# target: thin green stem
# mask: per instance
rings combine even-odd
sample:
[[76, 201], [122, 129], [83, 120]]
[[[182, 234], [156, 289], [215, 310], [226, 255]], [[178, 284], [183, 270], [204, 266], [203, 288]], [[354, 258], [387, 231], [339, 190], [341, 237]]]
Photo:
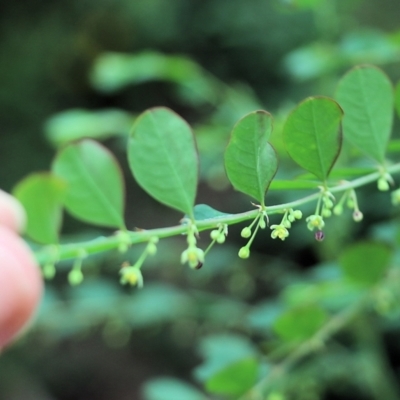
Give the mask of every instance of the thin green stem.
[[[72, 259], [79, 257], [83, 250], [88, 255], [116, 249], [121, 245], [121, 238], [118, 233], [108, 237], [100, 237], [93, 240], [77, 243], [46, 246], [34, 253], [40, 265], [59, 262], [57, 261]], [[187, 232], [187, 225], [179, 225], [170, 227], [147, 230], [135, 231], [127, 231], [131, 244], [143, 243], [149, 241], [152, 237], [165, 238], [179, 235]], [[215, 228], [222, 224], [233, 225], [247, 220], [256, 219], [260, 212], [259, 208], [253, 210], [241, 213], [212, 218], [206, 220], [196, 221], [196, 227], [199, 232]], [[363, 186], [378, 180], [380, 176], [380, 172], [375, 172], [351, 181], [342, 182], [328, 190], [332, 193], [340, 193]], [[294, 201], [278, 205], [267, 207], [268, 215], [282, 213], [286, 209], [295, 208], [319, 199], [321, 192], [317, 192]], [[396, 163], [387, 168], [388, 173], [395, 174], [400, 172], [400, 163]]]

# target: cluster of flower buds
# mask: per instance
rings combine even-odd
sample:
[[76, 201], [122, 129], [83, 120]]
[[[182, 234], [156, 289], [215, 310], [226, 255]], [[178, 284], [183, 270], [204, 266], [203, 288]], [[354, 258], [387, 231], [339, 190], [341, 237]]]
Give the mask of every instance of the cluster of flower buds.
[[[250, 225], [242, 229], [241, 234], [242, 238], [249, 238], [248, 243], [244, 246], [240, 248], [238, 254], [240, 258], [245, 259], [250, 256], [250, 247], [252, 243], [259, 228], [265, 229], [267, 225], [265, 218], [268, 222], [268, 216], [265, 209], [263, 211], [259, 205], [260, 212]], [[251, 230], [255, 224], [254, 232]]]
[[212, 230], [210, 233], [210, 238], [214, 241], [219, 244], [223, 244], [225, 241], [228, 234], [228, 225], [226, 224], [219, 224], [217, 229]]
[[344, 205], [346, 202], [347, 207], [352, 210], [353, 210], [353, 214], [352, 214], [354, 222], [360, 222], [363, 218], [363, 214], [360, 210], [358, 204], [356, 193], [353, 188], [350, 190], [345, 192], [342, 197], [338, 203], [334, 208], [333, 211], [335, 215], [341, 215], [343, 212]]
[[289, 235], [288, 229], [290, 229], [292, 224], [294, 221], [302, 218], [302, 212], [299, 210], [295, 210], [291, 209], [286, 210], [280, 224], [275, 224], [270, 227], [272, 231], [270, 236], [274, 239], [278, 238], [284, 241]]

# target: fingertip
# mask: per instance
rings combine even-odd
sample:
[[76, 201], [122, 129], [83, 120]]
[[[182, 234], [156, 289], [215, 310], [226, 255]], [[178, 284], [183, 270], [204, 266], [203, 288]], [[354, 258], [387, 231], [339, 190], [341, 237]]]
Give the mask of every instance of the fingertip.
[[27, 219], [25, 210], [20, 202], [14, 197], [8, 193], [0, 189], [0, 225], [5, 226], [10, 229], [16, 232], [21, 232], [25, 229]]
[[13, 232], [3, 227], [0, 227], [0, 331], [0, 349], [8, 344], [16, 337], [32, 318], [39, 304], [43, 290], [43, 286], [41, 274], [33, 255], [27, 245]]

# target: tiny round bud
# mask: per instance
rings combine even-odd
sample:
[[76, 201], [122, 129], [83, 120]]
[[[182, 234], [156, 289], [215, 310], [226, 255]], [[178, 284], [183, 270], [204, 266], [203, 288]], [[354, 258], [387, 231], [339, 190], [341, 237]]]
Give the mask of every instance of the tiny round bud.
[[153, 255], [156, 254], [157, 250], [157, 248], [155, 244], [151, 242], [147, 245], [147, 249], [146, 250], [149, 255]]
[[291, 227], [291, 223], [290, 221], [286, 219], [287, 220], [284, 220], [282, 224], [285, 228], [289, 228]]
[[42, 271], [43, 273], [44, 278], [49, 280], [54, 278], [56, 271], [55, 267], [53, 263], [48, 263], [50, 264], [45, 264]]
[[219, 230], [212, 230], [210, 233], [210, 238], [213, 240], [217, 240], [217, 238], [218, 238], [220, 234]]
[[354, 199], [351, 197], [350, 196], [347, 200], [347, 207], [351, 209], [353, 209], [355, 205], [354, 203]]
[[330, 198], [324, 197], [324, 204], [326, 208], [331, 209], [333, 206], [333, 202]]
[[390, 187], [388, 182], [387, 182], [385, 178], [382, 177], [378, 179], [377, 186], [380, 191], [385, 191], [389, 190]]
[[315, 239], [318, 241], [323, 241], [325, 236], [323, 232], [324, 231], [318, 230], [315, 234]]
[[222, 244], [224, 243], [226, 238], [224, 234], [222, 232], [216, 239], [217, 243]]
[[248, 227], [244, 227], [246, 228], [243, 228], [241, 232], [241, 236], [244, 238], [249, 238], [251, 235], [251, 229]]
[[245, 259], [247, 259], [249, 256], [250, 255], [250, 251], [248, 247], [245, 246], [240, 249], [238, 254], [240, 258]]
[[333, 213], [338, 216], [342, 214], [343, 212], [343, 206], [341, 204], [337, 204], [333, 209]]
[[363, 217], [363, 213], [361, 211], [357, 210], [353, 212], [353, 219], [355, 222], [359, 222], [362, 221]]
[[81, 270], [76, 268], [74, 268], [69, 272], [68, 276], [68, 280], [71, 285], [75, 286], [80, 284], [83, 280], [83, 274]]
[[265, 229], [266, 225], [266, 223], [264, 219], [261, 219], [259, 225], [261, 229]]
[[324, 210], [323, 208], [322, 215], [324, 217], [329, 218], [332, 214], [331, 210], [326, 208]]
[[302, 211], [300, 210], [297, 210], [293, 211], [293, 216], [297, 219], [301, 219], [302, 217]]
[[295, 220], [295, 216], [293, 214], [289, 214], [287, 217], [287, 218], [289, 221], [290, 222], [294, 222]]

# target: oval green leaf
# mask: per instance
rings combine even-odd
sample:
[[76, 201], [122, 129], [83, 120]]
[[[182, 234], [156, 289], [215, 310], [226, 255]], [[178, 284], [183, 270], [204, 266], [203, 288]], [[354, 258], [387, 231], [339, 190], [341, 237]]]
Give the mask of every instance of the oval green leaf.
[[342, 139], [341, 128], [341, 123], [343, 112], [338, 104], [332, 99], [325, 97], [311, 97], [300, 103], [291, 113], [288, 117], [283, 130], [285, 146], [292, 159], [300, 166], [313, 174], [322, 181], [326, 181], [333, 166], [340, 152]]
[[17, 184], [13, 191], [14, 196], [21, 202], [27, 213], [27, 221], [26, 234], [31, 238], [39, 243], [48, 244], [58, 243], [59, 237], [59, 232], [62, 221], [62, 202], [66, 187], [65, 182], [61, 179], [49, 173], [35, 173], [27, 177]]
[[339, 260], [340, 266], [344, 274], [349, 280], [368, 286], [376, 284], [384, 275], [390, 263], [393, 253], [392, 249], [387, 244], [379, 242], [359, 242], [346, 249], [342, 254]]
[[209, 379], [206, 383], [206, 391], [216, 394], [236, 397], [242, 395], [255, 385], [258, 376], [259, 364], [254, 358], [248, 358], [236, 362], [223, 369]]
[[276, 173], [278, 165], [276, 154], [274, 149], [268, 141], [270, 135], [272, 131], [272, 116], [266, 111], [259, 110], [248, 114], [237, 122], [233, 129], [229, 143], [225, 151], [225, 167], [228, 178], [235, 189], [256, 199], [261, 205], [265, 205], [264, 196], [272, 180]]
[[371, 66], [360, 66], [352, 69], [342, 78], [338, 85], [336, 93], [336, 98], [343, 109], [345, 114], [343, 121], [343, 125], [344, 137], [355, 146], [367, 155], [381, 164], [384, 163], [387, 144], [390, 137], [393, 117], [393, 109], [394, 97], [392, 84], [386, 75], [378, 68]]
[[124, 184], [122, 174], [117, 161], [107, 149], [93, 140], [87, 139], [67, 146], [58, 152], [52, 166], [52, 171], [67, 183], [67, 187], [65, 199], [65, 207], [75, 217], [83, 221], [98, 225], [122, 229], [125, 227], [123, 218], [124, 200]]
[[158, 107], [146, 111], [138, 117], [131, 132], [128, 143], [128, 159], [131, 170], [137, 182], [147, 193], [160, 202], [184, 213], [193, 218], [193, 210], [196, 194], [198, 175], [198, 157], [194, 138], [190, 127], [182, 118], [172, 111], [163, 107]]
[[325, 311], [317, 305], [310, 305], [288, 310], [281, 315], [280, 315], [274, 323], [273, 326], [274, 331], [278, 334], [281, 339], [288, 341], [300, 341], [308, 339], [320, 329], [326, 321], [328, 317]]

